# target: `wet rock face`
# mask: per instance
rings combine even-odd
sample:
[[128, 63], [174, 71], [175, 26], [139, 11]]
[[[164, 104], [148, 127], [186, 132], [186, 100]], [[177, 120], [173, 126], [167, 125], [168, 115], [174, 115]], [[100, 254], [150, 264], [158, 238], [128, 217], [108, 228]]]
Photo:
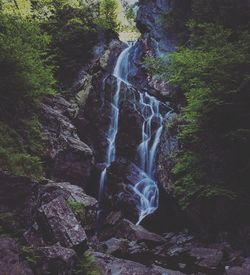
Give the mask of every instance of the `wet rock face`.
[[14, 239], [5, 237], [1, 237], [0, 240], [0, 273], [2, 274], [15, 275], [19, 274], [22, 275], [32, 275], [34, 274], [32, 270], [30, 268], [27, 263], [21, 256], [20, 248], [17, 243]]
[[115, 210], [120, 210], [123, 216], [127, 218], [135, 223], [138, 219], [138, 211], [137, 207], [139, 198], [135, 194], [130, 187], [134, 184], [133, 180], [133, 164], [129, 161], [124, 158], [119, 158], [112, 163], [108, 170], [107, 177], [107, 181], [105, 193], [106, 195], [106, 201], [104, 207], [109, 211], [110, 209]]
[[174, 44], [171, 38], [164, 27], [162, 19], [162, 15], [167, 12], [170, 8], [170, 4], [171, 4], [169, 0], [149, 0], [151, 1], [139, 0], [139, 9], [137, 13], [137, 17], [136, 20], [138, 28], [142, 34], [149, 34], [150, 38], [151, 48], [153, 48], [156, 55], [169, 51], [174, 49]]
[[129, 160], [134, 161], [137, 153], [138, 144], [142, 141], [142, 135], [141, 131], [143, 123], [143, 118], [138, 111], [139, 107], [139, 92], [131, 87], [127, 87], [126, 85], [122, 85], [122, 88], [120, 92], [121, 96], [120, 104], [119, 127], [119, 129], [116, 141], [117, 155], [125, 158]]
[[176, 162], [177, 153], [179, 152], [179, 148], [180, 146], [177, 137], [177, 123], [179, 118], [177, 114], [176, 113], [172, 113], [170, 117], [167, 121], [165, 125], [161, 138], [161, 141], [159, 145], [159, 150], [157, 164], [157, 175], [158, 183], [166, 193], [170, 193], [169, 192], [171, 188], [171, 170]]
[[[124, 238], [131, 241], [143, 241], [149, 243], [159, 243], [165, 240], [161, 237], [161, 236], [151, 232], [142, 227], [143, 226], [133, 224], [133, 223], [126, 219], [122, 219], [122, 217], [116, 214], [120, 213], [118, 211], [117, 213], [113, 213], [113, 216], [109, 215], [104, 222], [103, 230], [100, 233], [100, 239], [105, 240], [106, 240], [113, 237], [118, 238]], [[112, 217], [114, 218], [115, 217], [112, 221]]]
[[111, 77], [116, 60], [122, 50], [126, 45], [117, 40], [113, 40], [107, 44], [100, 44], [95, 50], [96, 52], [95, 57], [88, 68], [85, 68], [86, 73], [91, 76], [91, 86], [86, 97], [85, 104], [80, 106], [79, 112], [76, 117], [75, 122], [80, 138], [91, 147], [95, 154], [96, 162], [103, 162], [105, 154], [106, 144], [105, 132], [109, 126], [110, 118], [110, 95], [115, 92], [116, 87], [116, 83]]
[[77, 184], [81, 186], [86, 186], [90, 177], [93, 166], [93, 152], [86, 144], [79, 139], [76, 130], [71, 121], [76, 115], [78, 110], [75, 105], [70, 103], [61, 97], [55, 97], [53, 98], [47, 98], [42, 106], [42, 110], [43, 140], [45, 142], [47, 150], [46, 155], [48, 165], [47, 168], [47, 173], [49, 177], [52, 177], [58, 180], [67, 180], [74, 184]]
[[131, 222], [128, 220], [125, 219], [117, 226], [115, 234], [116, 237], [123, 237], [129, 240], [134, 241], [142, 241], [155, 243], [159, 243], [163, 241], [164, 239], [160, 236], [151, 232], [148, 231], [141, 226], [139, 225], [135, 225]]

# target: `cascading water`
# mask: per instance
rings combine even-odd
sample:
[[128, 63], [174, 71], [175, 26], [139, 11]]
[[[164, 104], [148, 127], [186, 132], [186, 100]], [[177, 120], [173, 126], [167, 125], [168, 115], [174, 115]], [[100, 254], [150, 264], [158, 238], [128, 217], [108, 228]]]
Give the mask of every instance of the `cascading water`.
[[147, 215], [151, 214], [158, 208], [159, 200], [159, 192], [157, 184], [153, 177], [155, 177], [154, 172], [157, 149], [160, 139], [163, 127], [163, 118], [160, 112], [160, 102], [154, 97], [146, 93], [140, 93], [140, 102], [141, 114], [144, 118], [144, 122], [142, 128], [142, 141], [138, 148], [138, 152], [139, 166], [141, 170], [141, 178], [133, 187], [134, 192], [138, 195], [140, 199], [139, 212], [139, 218], [137, 224], [139, 224]]
[[129, 63], [129, 56], [130, 50], [134, 44], [130, 43], [127, 48], [123, 50], [123, 51], [118, 58], [116, 65], [114, 69], [113, 76], [116, 77], [117, 83], [117, 87], [111, 103], [111, 117], [110, 126], [107, 133], [107, 137], [108, 145], [105, 158], [105, 168], [101, 174], [99, 186], [99, 203], [103, 200], [105, 181], [106, 181], [107, 169], [115, 159], [116, 151], [116, 137], [118, 132], [119, 110], [119, 102], [120, 92], [122, 81], [127, 85], [131, 85], [128, 83]]
[[[137, 154], [138, 163], [133, 165], [133, 171], [130, 176], [132, 184], [131, 188], [138, 198], [138, 203], [137, 207], [139, 212], [137, 225], [148, 215], [153, 213], [158, 208], [159, 200], [159, 192], [157, 184], [155, 180], [155, 166], [157, 150], [163, 128], [164, 116], [161, 114], [160, 107], [162, 103], [152, 96], [145, 92], [141, 93], [139, 91], [139, 100], [137, 110], [140, 113], [144, 120], [142, 128], [142, 140], [138, 147]], [[106, 181], [107, 169], [115, 159], [116, 155], [116, 137], [118, 132], [119, 110], [119, 106], [120, 92], [122, 83], [130, 87], [132, 87], [128, 80], [128, 77], [130, 69], [130, 53], [134, 43], [130, 43], [126, 49], [121, 53], [117, 61], [113, 74], [116, 77], [117, 85], [116, 91], [112, 99], [111, 106], [111, 119], [109, 128], [107, 132], [107, 137], [108, 145], [105, 160], [105, 169], [101, 172], [99, 191], [99, 202], [101, 203], [104, 197], [104, 189]]]

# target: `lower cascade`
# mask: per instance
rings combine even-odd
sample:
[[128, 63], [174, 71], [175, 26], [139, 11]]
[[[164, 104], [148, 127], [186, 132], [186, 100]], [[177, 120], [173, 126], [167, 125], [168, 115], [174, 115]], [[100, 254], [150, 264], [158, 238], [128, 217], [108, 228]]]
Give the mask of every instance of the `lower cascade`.
[[[164, 104], [146, 92], [135, 91], [138, 95], [139, 101], [135, 106], [136, 111], [142, 116], [143, 122], [141, 132], [141, 142], [138, 146], [137, 151], [137, 155], [133, 164], [131, 174], [129, 175], [131, 183], [134, 183], [129, 187], [137, 200], [138, 217], [137, 226], [147, 216], [152, 213], [158, 208], [159, 202], [159, 191], [155, 176], [155, 166], [157, 154], [157, 150], [160, 140], [164, 122], [170, 113], [169, 108], [165, 108]], [[119, 107], [121, 86], [125, 85], [130, 88], [134, 88], [128, 80], [130, 69], [130, 62], [134, 56], [132, 54], [134, 45], [131, 41], [118, 57], [114, 70], [113, 75], [116, 79], [116, 90], [111, 101], [111, 115], [110, 124], [106, 134], [107, 144], [108, 144], [105, 157], [105, 167], [101, 173], [99, 185], [99, 202], [102, 206], [105, 195], [105, 186], [107, 179], [107, 171], [110, 166], [116, 159], [116, 139], [119, 129], [119, 123], [120, 105]]]

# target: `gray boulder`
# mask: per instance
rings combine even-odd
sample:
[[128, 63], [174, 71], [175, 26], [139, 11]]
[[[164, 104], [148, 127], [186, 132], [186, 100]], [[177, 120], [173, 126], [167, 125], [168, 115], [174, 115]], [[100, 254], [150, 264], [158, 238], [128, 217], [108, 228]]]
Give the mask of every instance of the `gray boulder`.
[[87, 246], [87, 237], [85, 232], [83, 228], [76, 218], [74, 214], [67, 204], [64, 198], [61, 196], [56, 198], [48, 203], [43, 205], [38, 209], [39, 213], [39, 223], [42, 228], [48, 233], [48, 237], [52, 240], [59, 243], [64, 246], [70, 248], [78, 249], [82, 251], [86, 250]]
[[112, 274], [121, 275], [132, 275], [130, 274], [137, 275], [183, 275], [183, 273], [173, 271], [159, 267], [155, 266], [148, 267], [139, 263], [134, 262], [129, 260], [119, 259], [102, 253], [94, 252], [93, 255], [95, 256], [97, 264], [101, 270], [103, 275], [108, 275]]
[[249, 275], [250, 273], [250, 258], [246, 258], [241, 266], [234, 266], [230, 267], [228, 266], [224, 269], [226, 269], [226, 274], [229, 275]]
[[105, 232], [104, 237], [105, 235], [105, 239], [109, 239], [111, 237], [122, 238], [126, 239], [130, 241], [142, 241], [152, 243], [156, 243], [165, 242], [164, 238], [159, 235], [158, 235], [147, 230], [141, 226], [140, 225], [136, 225], [129, 221], [130, 220], [123, 219], [122, 221], [112, 228], [107, 229], [110, 232]]
[[189, 251], [190, 256], [195, 257], [196, 259], [196, 264], [201, 267], [209, 268], [213, 268], [218, 267], [218, 266], [221, 262], [223, 258], [223, 253], [221, 250], [210, 248], [202, 248], [196, 247], [198, 248], [192, 248], [190, 252]]
[[44, 186], [43, 189], [44, 197], [45, 197], [47, 193], [48, 199], [52, 197], [57, 197], [60, 193], [64, 198], [66, 200], [76, 202], [82, 204], [84, 208], [84, 224], [81, 224], [85, 227], [84, 228], [88, 230], [95, 229], [96, 225], [96, 218], [98, 206], [98, 203], [96, 199], [92, 197], [87, 195], [81, 187], [74, 185], [71, 184], [67, 182], [62, 182], [58, 183], [54, 182], [50, 182]]
[[54, 244], [56, 245], [50, 246], [42, 247], [38, 249], [38, 252], [40, 256], [40, 262], [42, 274], [47, 275], [45, 274], [70, 275], [73, 273], [73, 269], [76, 261], [77, 256], [75, 251], [71, 249], [63, 247], [59, 244]]

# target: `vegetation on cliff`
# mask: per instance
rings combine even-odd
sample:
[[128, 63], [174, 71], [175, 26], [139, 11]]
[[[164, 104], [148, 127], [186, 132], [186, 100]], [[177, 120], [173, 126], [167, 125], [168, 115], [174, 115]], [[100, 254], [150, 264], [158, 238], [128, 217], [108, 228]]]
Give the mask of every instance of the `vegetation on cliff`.
[[242, 200], [249, 199], [250, 191], [248, 182], [250, 177], [249, 171], [250, 163], [250, 130], [249, 123], [250, 115], [249, 108], [250, 96], [249, 92], [250, 76], [250, 34], [249, 30], [250, 18], [250, 8], [247, 1], [190, 1], [184, 5], [178, 1], [174, 3], [173, 8], [166, 16], [166, 25], [173, 31], [179, 33], [179, 48], [169, 56], [157, 59], [149, 60], [148, 65], [154, 72], [158, 74], [170, 84], [180, 89], [179, 93], [183, 93], [185, 97], [185, 102], [181, 112], [182, 121], [179, 126], [179, 139], [182, 145], [175, 167], [173, 168], [174, 192], [184, 207], [199, 198], [212, 198], [216, 196], [226, 196], [230, 198], [238, 197]]
[[[2, 169], [7, 170], [15, 174], [39, 177], [43, 176], [43, 152], [41, 136], [41, 126], [39, 122], [39, 104], [44, 96], [52, 95], [69, 87], [81, 67], [90, 60], [93, 47], [97, 42], [99, 33], [104, 34], [111, 26], [104, 20], [115, 21], [116, 11], [112, 11], [112, 16], [103, 19], [102, 27], [97, 25], [96, 18], [101, 14], [106, 14], [108, 7], [100, 7], [92, 1], [62, 0], [53, 1], [49, 0], [24, 0], [12, 1], [0, 0], [0, 65], [1, 69], [0, 80], [0, 122], [1, 126], [0, 135], [0, 162]], [[106, 3], [111, 1], [102, 1]]]

